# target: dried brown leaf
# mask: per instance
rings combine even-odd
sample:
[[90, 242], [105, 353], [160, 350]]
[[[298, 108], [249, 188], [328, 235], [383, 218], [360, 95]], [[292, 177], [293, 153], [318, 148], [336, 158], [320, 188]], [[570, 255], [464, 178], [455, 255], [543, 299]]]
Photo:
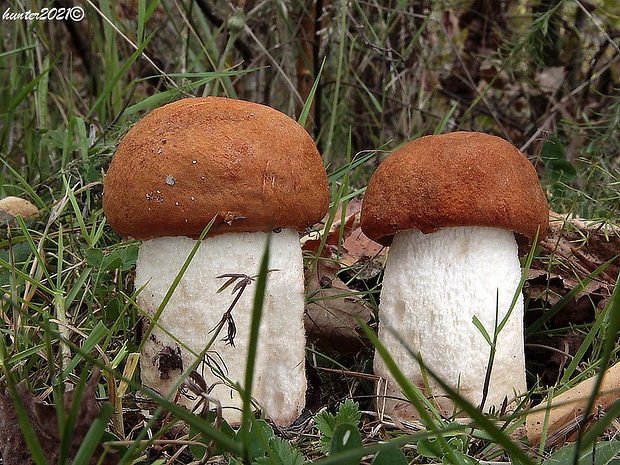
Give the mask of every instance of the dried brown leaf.
[[[612, 226], [563, 216], [550, 211], [550, 226], [547, 236], [541, 243], [541, 250], [528, 273], [527, 284], [524, 289], [529, 299], [529, 309], [526, 316], [530, 324], [563, 299], [564, 305], [546, 324], [549, 329], [556, 329], [592, 323], [610, 298], [620, 267], [620, 228]], [[540, 367], [538, 374], [545, 383], [554, 384], [562, 375], [564, 368], [581, 345], [582, 336], [570, 330], [566, 336], [551, 338], [544, 336], [528, 339], [526, 347], [527, 355], [530, 365]], [[581, 289], [596, 269], [610, 261], [610, 265]], [[579, 289], [572, 298], [566, 300], [566, 295], [574, 289]]]
[[[23, 380], [17, 386], [17, 393], [25, 409], [31, 425], [35, 432], [43, 452], [49, 463], [58, 463], [60, 438], [55, 406], [38, 401], [28, 390]], [[13, 398], [7, 388], [0, 388], [0, 446], [4, 465], [25, 465], [34, 464], [19, 426]], [[99, 374], [97, 370], [87, 383], [79, 400], [79, 408], [69, 449], [69, 458], [73, 459], [100, 410], [95, 395]], [[75, 391], [67, 391], [65, 395], [65, 411], [69, 411], [73, 403]], [[112, 465], [118, 462], [118, 457], [113, 453], [108, 453], [102, 463], [106, 465]], [[103, 450], [101, 445], [89, 463], [96, 464]]]
[[[539, 444], [545, 423], [547, 427], [547, 438], [545, 442], [547, 446], [562, 446], [565, 442], [575, 440], [578, 424], [582, 419], [586, 406], [592, 393], [597, 378], [593, 377], [582, 382], [565, 392], [553, 398], [550, 407], [546, 407], [548, 401], [544, 401], [529, 414], [526, 419], [527, 436], [531, 443], [535, 445]], [[620, 397], [620, 364], [616, 364], [605, 372], [600, 388], [596, 395], [594, 410], [586, 423], [586, 428], [615, 401]]]
[[385, 255], [387, 249], [369, 238], [363, 233], [361, 228], [358, 227], [344, 240], [343, 245], [342, 264], [346, 266], [353, 266], [358, 263], [367, 261], [374, 258], [379, 258]]
[[315, 272], [310, 278], [307, 284], [307, 292], [310, 298], [305, 310], [305, 327], [308, 338], [320, 346], [346, 352], [355, 350], [363, 345], [363, 340], [357, 319], [368, 322], [372, 316], [372, 312], [366, 303], [360, 298], [356, 296], [336, 274], [340, 268], [337, 263], [326, 261], [319, 261]]

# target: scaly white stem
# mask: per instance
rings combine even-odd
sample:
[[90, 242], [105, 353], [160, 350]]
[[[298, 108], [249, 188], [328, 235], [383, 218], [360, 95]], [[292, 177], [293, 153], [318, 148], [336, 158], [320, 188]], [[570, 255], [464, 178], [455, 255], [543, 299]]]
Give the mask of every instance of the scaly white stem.
[[[179, 378], [181, 372], [191, 365], [213, 335], [213, 331], [237, 294], [233, 284], [221, 292], [217, 292], [227, 280], [217, 277], [228, 274], [257, 275], [268, 233], [240, 233], [220, 235], [204, 240], [158, 321], [158, 325], [144, 345], [141, 358], [142, 382], [165, 396]], [[304, 358], [305, 354], [303, 267], [298, 235], [292, 228], [272, 235], [269, 269], [264, 305], [252, 392], [254, 397], [270, 418], [280, 425], [288, 425], [298, 417], [304, 407], [306, 384]], [[222, 383], [222, 374], [217, 374], [218, 366], [230, 382], [243, 384], [247, 355], [248, 338], [255, 287], [250, 283], [234, 306], [231, 313], [236, 329], [233, 346], [222, 340], [226, 334], [226, 325], [209, 351], [207, 363], [198, 365], [197, 370], [204, 378], [208, 386], [219, 382], [209, 394], [221, 401], [224, 418], [230, 423], [240, 422], [240, 396], [231, 386]], [[166, 237], [144, 242], [140, 249], [136, 273], [136, 288], [144, 287], [138, 298], [139, 306], [150, 315], [154, 315], [175, 277], [196, 242], [186, 237]], [[182, 402], [192, 407], [195, 402], [183, 397]]]
[[[516, 241], [510, 231], [495, 228], [477, 227], [452, 227], [425, 235], [416, 230], [397, 233], [389, 252], [381, 293], [379, 337], [405, 374], [413, 383], [424, 390], [423, 373], [413, 354], [420, 354], [425, 365], [476, 406], [483, 400], [483, 387], [492, 347], [473, 322], [476, 316], [492, 341], [497, 334], [497, 343], [485, 408], [500, 408], [505, 398], [514, 399], [515, 393], [523, 393], [526, 389], [523, 327], [523, 299], [520, 295], [514, 308], [510, 307], [520, 282], [521, 272]], [[417, 418], [417, 413], [405, 402], [387, 399], [384, 412], [403, 418]], [[402, 394], [381, 359], [377, 357], [375, 361], [375, 372], [387, 380], [387, 395], [402, 398]], [[448, 415], [452, 413], [453, 405], [429, 374], [430, 390], [441, 410]], [[510, 316], [501, 332], [497, 333], [497, 327], [511, 310]]]

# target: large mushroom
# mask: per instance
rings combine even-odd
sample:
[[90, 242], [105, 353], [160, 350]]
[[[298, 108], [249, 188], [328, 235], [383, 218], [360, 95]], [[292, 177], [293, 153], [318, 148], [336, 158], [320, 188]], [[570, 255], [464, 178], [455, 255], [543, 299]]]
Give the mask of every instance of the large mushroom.
[[[499, 410], [505, 399], [511, 400], [526, 390], [523, 323], [524, 304], [521, 294], [511, 309], [511, 304], [517, 292], [521, 276], [518, 242], [525, 250], [536, 237], [543, 238], [548, 226], [548, 205], [534, 167], [519, 150], [501, 138], [481, 133], [457, 132], [448, 134], [422, 137], [399, 148], [386, 158], [371, 177], [363, 200], [361, 227], [366, 235], [384, 245], [390, 245], [380, 298], [380, 320], [379, 337], [407, 377], [427, 395], [433, 395], [442, 414], [453, 414], [454, 405], [430, 375], [425, 375], [416, 357], [418, 353], [424, 365], [476, 406], [483, 404], [483, 390], [492, 347], [474, 322], [477, 317], [491, 340], [497, 334], [496, 348], [484, 408]], [[417, 418], [419, 414], [405, 400], [381, 357], [375, 357], [375, 371], [386, 383], [378, 394], [385, 395], [379, 405], [387, 413], [401, 419]], [[496, 329], [508, 314], [507, 322], [499, 333]]]
[[[137, 263], [135, 285], [141, 291], [136, 302], [152, 318], [204, 228], [212, 219], [216, 219], [159, 318], [155, 329], [144, 344], [141, 359], [142, 383], [167, 396], [181, 375], [204, 349], [228, 309], [223, 332], [196, 369], [212, 389], [209, 395], [218, 399], [224, 407], [224, 418], [231, 423], [240, 422], [241, 400], [233, 385], [244, 380], [253, 295], [252, 277], [257, 275], [267, 239], [271, 235], [271, 253], [252, 393], [262, 410], [277, 424], [288, 425], [298, 417], [304, 407], [306, 383], [304, 366], [305, 336], [303, 323], [304, 301], [302, 257], [298, 233], [322, 218], [327, 211], [329, 200], [327, 177], [320, 154], [308, 133], [292, 119], [269, 107], [244, 101], [213, 97], [182, 99], [152, 111], [133, 127], [121, 141], [105, 178], [103, 205], [108, 222], [120, 235], [142, 240]], [[236, 276], [240, 278], [222, 292], [217, 292]], [[182, 396], [182, 402], [189, 406], [195, 405], [195, 401]]]

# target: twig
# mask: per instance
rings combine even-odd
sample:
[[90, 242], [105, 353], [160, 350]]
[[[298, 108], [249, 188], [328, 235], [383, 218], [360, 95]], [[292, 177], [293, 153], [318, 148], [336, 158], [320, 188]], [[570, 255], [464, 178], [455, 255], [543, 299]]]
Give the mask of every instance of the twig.
[[[232, 311], [246, 288], [258, 277], [258, 275], [250, 276], [243, 273], [229, 273], [215, 277], [219, 279], [224, 278], [230, 278], [217, 290], [216, 294], [223, 291], [235, 282], [236, 283], [232, 290], [231, 294], [237, 293], [233, 299], [231, 304], [218, 323], [215, 328], [210, 331], [210, 333], [226, 324], [227, 324], [227, 335], [223, 339], [224, 342], [234, 347], [234, 340], [237, 331], [235, 323], [232, 315]], [[271, 269], [267, 272], [279, 271]]]
[[227, 335], [222, 340], [234, 347], [234, 339], [236, 335], [236, 327], [232, 315], [232, 311], [246, 288], [257, 277], [244, 274], [224, 274], [216, 277], [218, 278], [230, 278], [218, 289], [217, 293], [221, 292], [231, 285], [233, 282], [238, 281], [233, 288], [232, 293], [237, 293], [229, 307], [222, 317], [216, 328], [221, 327], [225, 322], [227, 325]]

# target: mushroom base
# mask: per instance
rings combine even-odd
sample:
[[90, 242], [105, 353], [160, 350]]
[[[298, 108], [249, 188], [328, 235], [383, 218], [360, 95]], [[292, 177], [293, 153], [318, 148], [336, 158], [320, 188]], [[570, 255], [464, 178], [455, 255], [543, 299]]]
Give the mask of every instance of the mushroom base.
[[[229, 278], [217, 278], [225, 274], [244, 274], [254, 278], [258, 273], [268, 234], [259, 232], [218, 235], [203, 241], [170, 300], [161, 314], [156, 327], [144, 345], [141, 357], [142, 383], [164, 396], [173, 397], [180, 377], [192, 365], [211, 339], [216, 339], [195, 369], [212, 389], [208, 396], [218, 399], [223, 407], [223, 416], [231, 425], [240, 422], [242, 402], [233, 385], [244, 381], [252, 311], [256, 282], [251, 282], [243, 291], [231, 313], [236, 331], [234, 346], [223, 341], [232, 327], [225, 323], [219, 335], [213, 332], [239, 292], [234, 290], [237, 281], [218, 293]], [[305, 353], [303, 267], [298, 235], [292, 228], [271, 235], [271, 250], [266, 289], [252, 392], [259, 406], [276, 424], [289, 425], [300, 415], [305, 403], [306, 382], [304, 360]], [[152, 318], [195, 244], [194, 240], [184, 237], [167, 237], [147, 241], [140, 247], [136, 273], [136, 288], [143, 287], [137, 299], [139, 306]], [[182, 393], [179, 402], [191, 409], [198, 402], [192, 392], [193, 399]]]
[[[423, 373], [414, 355], [419, 353], [425, 366], [474, 405], [479, 406], [483, 398], [483, 388], [491, 351], [490, 345], [472, 321], [476, 316], [492, 339], [497, 326], [508, 313], [520, 281], [521, 273], [516, 241], [512, 233], [502, 229], [482, 227], [457, 227], [444, 229], [426, 235], [414, 229], [396, 234], [388, 256], [381, 293], [379, 338], [403, 372], [428, 398], [432, 397], [441, 414], [449, 416], [459, 410], [427, 372], [428, 386], [424, 384]], [[520, 292], [507, 322], [499, 334], [484, 410], [500, 409], [506, 397], [509, 401], [526, 390], [523, 324], [523, 298]], [[400, 419], [414, 419], [420, 416], [405, 399], [381, 358], [377, 356], [375, 360], [375, 373], [383, 378], [378, 387], [378, 411]]]

